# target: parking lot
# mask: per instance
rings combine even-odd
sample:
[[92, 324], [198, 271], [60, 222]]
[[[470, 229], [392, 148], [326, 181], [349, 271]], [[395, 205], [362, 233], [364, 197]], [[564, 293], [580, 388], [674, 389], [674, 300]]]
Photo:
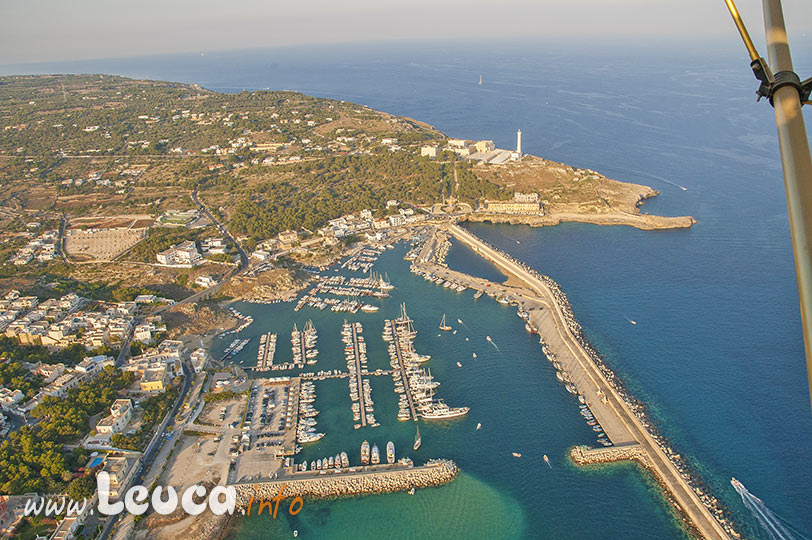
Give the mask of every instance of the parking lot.
[[285, 456], [293, 455], [297, 416], [299, 379], [295, 378], [288, 382], [270, 381], [266, 379], [257, 379], [252, 386], [249, 395], [244, 420], [239, 434], [232, 435], [229, 445], [229, 454], [235, 462], [229, 482], [241, 482], [274, 477], [284, 464]]

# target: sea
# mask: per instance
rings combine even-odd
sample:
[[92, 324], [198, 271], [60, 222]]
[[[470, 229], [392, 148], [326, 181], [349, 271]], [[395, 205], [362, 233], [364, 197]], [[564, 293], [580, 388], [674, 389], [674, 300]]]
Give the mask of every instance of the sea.
[[[693, 216], [698, 224], [687, 230], [651, 231], [570, 223], [541, 229], [514, 225], [468, 224], [473, 232], [560, 283], [588, 337], [635, 396], [645, 402], [658, 427], [703, 477], [713, 495], [722, 500], [746, 538], [766, 539], [812, 537], [812, 423], [791, 244], [773, 112], [769, 104], [755, 102], [756, 83], [735, 34], [720, 43], [557, 41], [400, 42], [184, 54], [49, 64], [0, 66], [0, 73], [110, 73], [199, 84], [217, 91], [284, 89], [355, 102], [429, 123], [453, 137], [493, 140], [498, 147], [512, 148], [520, 128], [525, 152], [656, 188], [660, 194], [641, 206], [644, 213]], [[376, 314], [345, 315], [305, 308], [294, 314], [291, 304], [236, 304], [256, 321], [239, 335], [253, 340], [234, 361], [253, 364], [259, 335], [271, 331], [279, 333], [278, 360], [290, 358], [289, 331], [311, 319], [319, 332], [319, 369], [343, 368], [339, 331], [344, 319], [363, 322], [372, 368], [389, 366], [381, 334], [384, 318], [395, 317], [403, 301], [415, 322], [417, 351], [433, 356], [427, 366], [439, 382], [438, 395], [451, 405], [472, 408], [466, 418], [444, 423], [421, 423], [423, 448], [413, 453], [414, 423], [395, 421], [397, 398], [390, 379], [370, 378], [380, 428], [353, 430], [346, 379], [316, 382], [319, 429], [328, 435], [296, 458], [310, 460], [346, 451], [357, 464], [360, 442], [395, 443], [398, 456], [453, 458], [463, 471], [451, 485], [406, 493], [307, 503], [299, 514], [291, 517], [282, 505], [277, 517], [236, 518], [231, 540], [299, 537], [325, 539], [484, 539], [591, 538], [666, 539], [687, 537], [650, 477], [630, 463], [579, 470], [567, 463], [568, 447], [595, 443], [594, 431], [582, 421], [576, 401], [555, 379], [554, 371], [512, 307], [439, 287], [409, 273], [403, 242], [380, 256], [374, 271], [388, 274], [396, 288]], [[454, 244], [447, 259], [450, 267], [500, 281], [500, 272], [463, 246]], [[796, 72], [809, 77], [812, 58], [796, 58]], [[753, 494], [743, 499], [730, 485], [733, 476]], [[444, 313], [456, 333], [436, 329]], [[216, 354], [231, 340], [223, 339], [213, 345]], [[781, 524], [783, 530], [767, 532], [766, 523]]]

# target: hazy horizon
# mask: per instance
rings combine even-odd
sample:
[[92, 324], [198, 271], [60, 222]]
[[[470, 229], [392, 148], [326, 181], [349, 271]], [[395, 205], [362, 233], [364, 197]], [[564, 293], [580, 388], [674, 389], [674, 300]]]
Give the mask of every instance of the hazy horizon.
[[[318, 0], [305, 4], [271, 4], [257, 0], [248, 0], [228, 7], [210, 0], [181, 0], [170, 3], [147, 0], [134, 4], [113, 4], [99, 0], [86, 0], [80, 5], [49, 0], [12, 1], [3, 3], [4, 16], [0, 21], [0, 65], [77, 61], [168, 54], [200, 53], [306, 45], [355, 44], [397, 41], [526, 39], [565, 38], [569, 40], [634, 40], [648, 43], [678, 39], [739, 39], [723, 1], [691, 0], [574, 0], [563, 5], [555, 0], [508, 0], [496, 6], [481, 0], [448, 0], [439, 5], [427, 0], [389, 6], [369, 0], [348, 0], [340, 5]], [[797, 55], [812, 49], [812, 3], [805, 0], [785, 0], [784, 7], [789, 35]], [[760, 0], [738, 0], [739, 8], [757, 44], [763, 44], [763, 25]]]

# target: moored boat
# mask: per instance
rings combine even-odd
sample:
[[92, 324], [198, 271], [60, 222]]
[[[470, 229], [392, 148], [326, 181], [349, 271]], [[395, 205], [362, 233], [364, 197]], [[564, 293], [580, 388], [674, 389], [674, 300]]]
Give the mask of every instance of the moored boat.
[[361, 446], [361, 463], [365, 465], [369, 464], [370, 458], [370, 446], [368, 441], [364, 440]]
[[395, 462], [395, 447], [393, 442], [389, 441], [386, 448], [387, 452], [387, 463], [391, 464]]

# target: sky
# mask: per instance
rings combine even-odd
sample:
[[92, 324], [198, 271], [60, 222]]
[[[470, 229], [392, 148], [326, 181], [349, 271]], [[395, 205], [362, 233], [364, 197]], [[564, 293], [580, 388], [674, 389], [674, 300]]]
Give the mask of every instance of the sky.
[[[723, 0], [411, 0], [407, 2], [387, 0], [300, 0], [296, 1], [262, 0], [63, 0], [0, 0], [0, 64], [66, 61], [173, 53], [201, 52], [311, 44], [367, 42], [409, 39], [423, 40], [454, 39], [557, 38], [648, 41], [679, 38], [727, 38], [737, 35]], [[812, 50], [812, 0], [784, 0], [784, 11], [794, 51]], [[761, 0], [737, 0], [737, 4], [757, 44], [763, 43]]]

